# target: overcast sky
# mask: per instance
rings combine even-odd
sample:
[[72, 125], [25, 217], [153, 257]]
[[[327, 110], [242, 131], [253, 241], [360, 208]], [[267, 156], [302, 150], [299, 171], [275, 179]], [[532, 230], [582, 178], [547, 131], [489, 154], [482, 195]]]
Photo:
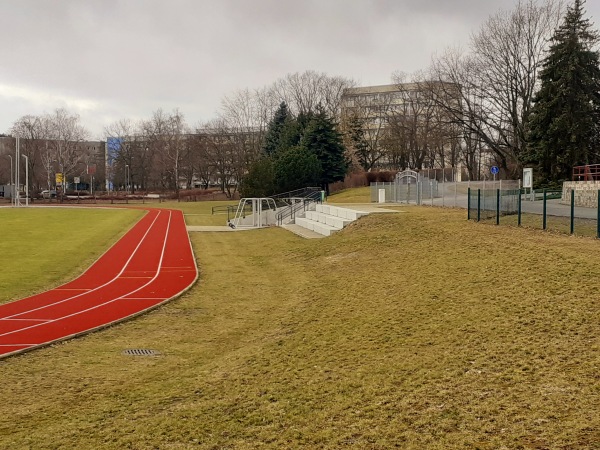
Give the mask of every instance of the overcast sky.
[[[511, 10], [517, 0], [50, 0], [0, 0], [0, 43], [2, 62], [0, 66], [0, 132], [6, 132], [15, 120], [26, 114], [40, 115], [62, 107], [79, 114], [94, 138], [104, 138], [103, 128], [120, 118], [147, 119], [158, 107], [168, 111], [179, 107], [190, 126], [214, 118], [223, 97], [239, 89], [263, 87], [290, 73], [312, 70], [354, 79], [361, 85], [389, 84], [393, 71], [413, 72], [427, 67], [433, 54], [451, 45], [467, 46], [470, 33], [478, 29], [487, 18], [501, 9]], [[598, 28], [600, 17], [600, 1], [587, 1], [586, 9]]]

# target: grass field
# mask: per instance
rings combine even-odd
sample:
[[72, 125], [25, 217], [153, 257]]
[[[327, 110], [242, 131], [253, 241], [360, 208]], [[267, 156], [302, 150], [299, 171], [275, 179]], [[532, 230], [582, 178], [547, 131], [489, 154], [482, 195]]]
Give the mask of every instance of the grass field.
[[[110, 449], [183, 448], [222, 449], [289, 448], [426, 449], [582, 449], [599, 448], [600, 360], [599, 241], [527, 230], [466, 222], [465, 212], [432, 208], [406, 207], [403, 214], [368, 216], [326, 240], [303, 240], [278, 228], [232, 233], [196, 233], [191, 236], [201, 272], [198, 285], [179, 299], [143, 317], [76, 340], [0, 361], [0, 449], [106, 448]], [[121, 354], [126, 348], [149, 348], [162, 352], [158, 357], [132, 357]], [[199, 215], [206, 205], [188, 211]]]
[[120, 209], [58, 208], [1, 208], [0, 213], [0, 253], [3, 268], [0, 272], [0, 303], [54, 286], [69, 279], [86, 268], [139, 219], [144, 212], [137, 210]]

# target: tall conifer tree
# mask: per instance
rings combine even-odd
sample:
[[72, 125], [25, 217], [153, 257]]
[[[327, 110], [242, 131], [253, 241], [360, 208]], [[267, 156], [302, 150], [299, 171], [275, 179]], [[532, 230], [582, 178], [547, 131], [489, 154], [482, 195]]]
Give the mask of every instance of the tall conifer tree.
[[263, 152], [268, 156], [274, 155], [279, 149], [281, 137], [289, 121], [290, 115], [286, 103], [282, 102], [276, 111], [268, 126], [263, 147]]
[[583, 0], [576, 0], [568, 8], [562, 24], [555, 32], [549, 52], [544, 61], [540, 76], [541, 87], [534, 100], [534, 105], [529, 123], [528, 151], [524, 162], [537, 164], [542, 181], [555, 182], [570, 178], [573, 166], [600, 162], [599, 134], [600, 114], [600, 74], [599, 53], [593, 47], [598, 41], [598, 33], [593, 29], [589, 20], [584, 18]]
[[318, 106], [317, 112], [307, 126], [301, 141], [301, 146], [315, 154], [320, 162], [322, 170], [321, 180], [321, 184], [324, 190], [328, 191], [328, 184], [334, 182], [344, 180], [348, 170], [348, 162], [345, 156], [345, 148], [342, 142], [341, 134], [337, 131], [333, 122], [327, 115], [322, 107]]

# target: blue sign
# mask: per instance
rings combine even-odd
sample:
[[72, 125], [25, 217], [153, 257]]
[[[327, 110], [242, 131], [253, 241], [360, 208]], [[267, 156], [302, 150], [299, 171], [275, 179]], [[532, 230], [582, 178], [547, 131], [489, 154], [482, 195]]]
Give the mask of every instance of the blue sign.
[[492, 166], [490, 170], [490, 171], [493, 175], [497, 175], [499, 172], [499, 168], [496, 166]]
[[108, 137], [107, 140], [107, 165], [112, 166], [114, 161], [117, 157], [120, 151], [123, 140], [122, 138]]

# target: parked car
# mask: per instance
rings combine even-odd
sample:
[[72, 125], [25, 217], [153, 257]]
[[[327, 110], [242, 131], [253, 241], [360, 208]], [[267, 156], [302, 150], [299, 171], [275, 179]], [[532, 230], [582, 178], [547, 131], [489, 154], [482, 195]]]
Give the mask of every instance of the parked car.
[[43, 190], [41, 193], [42, 198], [47, 199], [49, 199], [56, 198], [57, 194], [57, 191], [55, 190]]

